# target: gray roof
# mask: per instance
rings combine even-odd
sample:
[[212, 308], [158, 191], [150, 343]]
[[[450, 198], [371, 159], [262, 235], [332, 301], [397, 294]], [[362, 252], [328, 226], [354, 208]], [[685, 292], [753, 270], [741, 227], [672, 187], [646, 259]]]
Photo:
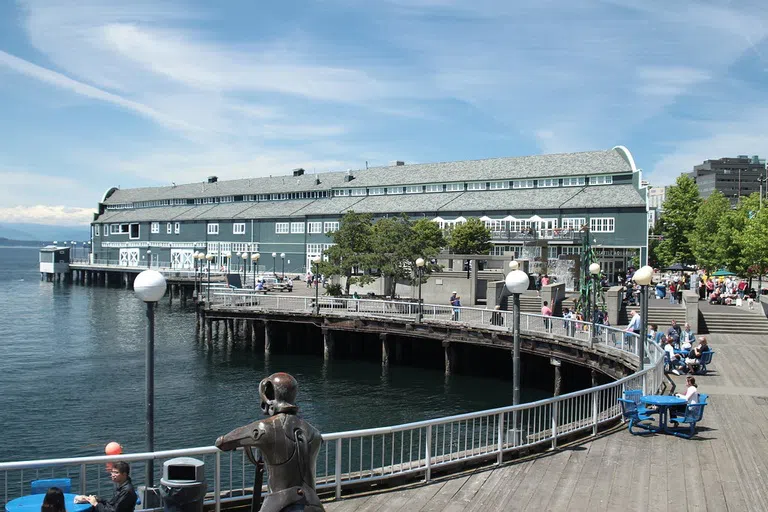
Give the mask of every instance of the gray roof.
[[117, 204], [166, 199], [186, 199], [222, 196], [322, 190], [328, 190], [332, 188], [386, 186], [451, 182], [559, 177], [628, 173], [632, 172], [630, 166], [616, 149], [589, 152], [496, 158], [490, 159], [380, 167], [349, 171], [354, 178], [346, 183], [344, 179], [348, 172], [329, 172], [295, 177], [291, 175], [196, 183], [173, 186], [118, 189], [106, 200], [104, 204]]
[[145, 208], [108, 211], [98, 221], [105, 223], [155, 221], [297, 218], [327, 215], [339, 216], [351, 209], [357, 212], [379, 214], [404, 212], [409, 213], [472, 212], [487, 212], [490, 216], [497, 212], [507, 212], [538, 210], [551, 210], [577, 208], [589, 208], [593, 209], [625, 207], [645, 207], [645, 199], [632, 184], [614, 185], [483, 191], [355, 197], [338, 197], [314, 200], [297, 200], [266, 202], [244, 202], [210, 205]]

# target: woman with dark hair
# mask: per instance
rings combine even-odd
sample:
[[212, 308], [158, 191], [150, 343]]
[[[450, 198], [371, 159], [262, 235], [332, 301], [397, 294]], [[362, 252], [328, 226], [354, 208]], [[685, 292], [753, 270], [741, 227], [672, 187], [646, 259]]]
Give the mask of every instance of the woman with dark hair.
[[47, 492], [42, 503], [41, 512], [66, 512], [63, 490], [57, 487], [50, 487]]

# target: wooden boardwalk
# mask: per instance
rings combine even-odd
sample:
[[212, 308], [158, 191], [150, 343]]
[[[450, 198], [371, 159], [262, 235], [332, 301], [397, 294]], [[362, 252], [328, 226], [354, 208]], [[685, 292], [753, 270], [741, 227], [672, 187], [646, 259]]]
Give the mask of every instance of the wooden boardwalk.
[[[659, 434], [632, 437], [626, 428], [530, 459], [440, 480], [426, 485], [328, 502], [324, 505], [328, 512], [401, 511], [488, 511], [521, 510], [541, 511], [652, 510], [767, 511], [768, 506], [768, 340], [765, 336], [712, 334], [707, 336], [715, 353], [708, 375], [697, 377], [700, 391], [711, 395], [697, 436], [690, 440]], [[684, 377], [672, 376], [679, 392], [684, 390]]]

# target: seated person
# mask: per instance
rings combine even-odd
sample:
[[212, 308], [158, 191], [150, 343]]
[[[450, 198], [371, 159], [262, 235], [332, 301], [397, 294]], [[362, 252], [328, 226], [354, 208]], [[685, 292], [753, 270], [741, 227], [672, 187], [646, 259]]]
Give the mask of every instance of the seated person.
[[714, 291], [710, 294], [709, 299], [709, 303], [712, 304], [719, 304], [721, 303], [720, 294], [718, 291]]
[[711, 350], [708, 344], [706, 337], [703, 336], [699, 338], [699, 344], [691, 351], [689, 353], [685, 360], [685, 364], [689, 373], [695, 373], [699, 371], [701, 362], [700, 360], [703, 353]]
[[692, 332], [689, 322], [686, 322], [680, 336], [680, 349], [688, 351], [692, 348], [692, 345], [695, 340], [695, 333]]
[[93, 495], [86, 496], [81, 495], [75, 496], [75, 503], [90, 503], [95, 512], [133, 512], [137, 501], [137, 495], [130, 478], [130, 467], [127, 462], [120, 461], [114, 463], [110, 475], [112, 480], [116, 485], [116, 489], [112, 498], [108, 501]]
[[673, 345], [678, 346], [680, 340], [681, 330], [680, 326], [676, 322], [676, 320], [671, 320], [671, 325], [668, 329], [666, 333], [667, 337], [670, 337]]
[[675, 353], [674, 348], [669, 337], [662, 336], [662, 345], [665, 351], [668, 355], [670, 363], [669, 366], [669, 371], [677, 375], [681, 374], [679, 370], [680, 367], [684, 366], [681, 355]]
[[256, 289], [259, 291], [263, 291], [264, 289], [264, 284], [262, 280], [259, 280], [257, 284], [257, 285]]
[[675, 396], [686, 400], [687, 404], [678, 406], [669, 407], [670, 418], [673, 426], [677, 426], [677, 422], [673, 420], [678, 415], [685, 415], [685, 412], [687, 405], [695, 404], [699, 404], [699, 395], [694, 376], [686, 376], [686, 382], [687, 388], [685, 394], [677, 393]]

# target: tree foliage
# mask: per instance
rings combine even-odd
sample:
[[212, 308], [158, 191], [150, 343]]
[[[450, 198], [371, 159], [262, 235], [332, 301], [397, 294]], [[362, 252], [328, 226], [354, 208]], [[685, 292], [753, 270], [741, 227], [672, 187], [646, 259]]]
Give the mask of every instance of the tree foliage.
[[740, 249], [739, 258], [737, 269], [742, 273], [751, 275], [755, 273], [764, 273], [768, 264], [768, 210], [762, 210], [760, 206], [759, 195], [756, 193], [742, 199], [733, 216], [733, 228], [732, 235]]
[[692, 250], [692, 245], [689, 238], [694, 229], [696, 218], [701, 200], [698, 193], [698, 187], [691, 177], [685, 174], [676, 179], [676, 184], [668, 188], [666, 200], [663, 205], [664, 214], [661, 220], [662, 226], [661, 239], [656, 249], [656, 254], [661, 265], [670, 265], [677, 262], [685, 264], [693, 264], [696, 260]]
[[722, 225], [720, 221], [731, 213], [730, 203], [720, 191], [714, 191], [707, 199], [700, 204], [694, 223], [694, 227], [690, 239], [692, 252], [698, 265], [710, 272], [724, 265], [724, 253], [718, 239], [722, 236], [720, 229]]
[[404, 214], [397, 217], [391, 217], [378, 220], [374, 225], [372, 235], [372, 241], [373, 259], [382, 276], [389, 279], [389, 286], [388, 295], [395, 296], [397, 282], [408, 279], [411, 275], [410, 258], [411, 254], [409, 248], [411, 241], [412, 229], [407, 216]]
[[348, 211], [340, 221], [339, 229], [330, 235], [334, 244], [324, 252], [328, 259], [321, 266], [321, 273], [346, 277], [345, 294], [349, 294], [351, 284], [365, 285], [373, 282], [374, 278], [369, 272], [365, 272], [371, 265], [372, 240], [373, 224], [371, 215]]
[[473, 217], [468, 219], [465, 223], [457, 225], [450, 233], [448, 243], [450, 250], [456, 254], [488, 254], [492, 248], [491, 239], [491, 232], [481, 220]]

